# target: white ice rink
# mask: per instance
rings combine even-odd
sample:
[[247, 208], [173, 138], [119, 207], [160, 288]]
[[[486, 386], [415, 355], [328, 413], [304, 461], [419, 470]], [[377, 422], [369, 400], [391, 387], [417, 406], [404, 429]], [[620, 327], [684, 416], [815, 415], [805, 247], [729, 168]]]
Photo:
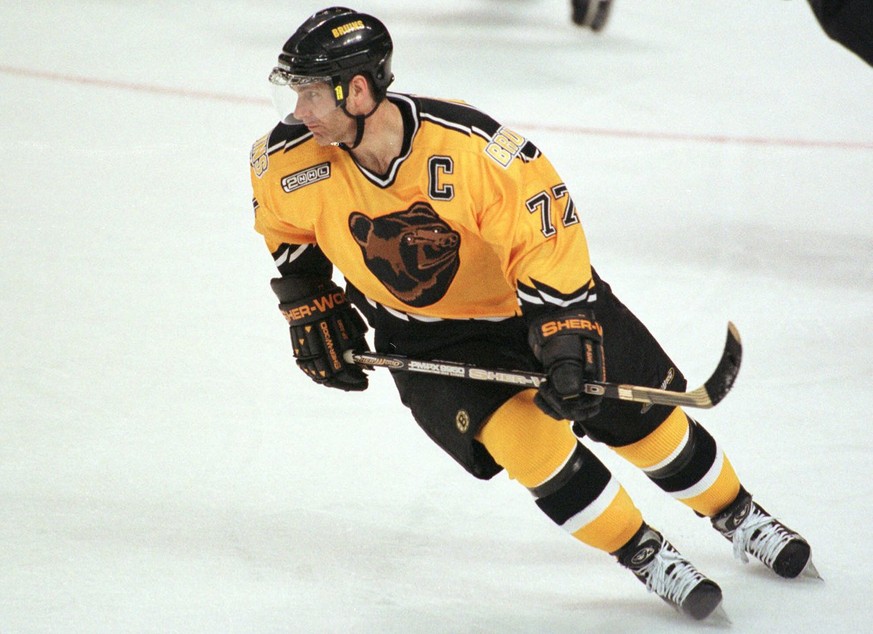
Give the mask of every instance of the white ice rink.
[[370, 391], [353, 395], [317, 387], [297, 371], [268, 280], [276, 270], [252, 224], [248, 147], [274, 124], [266, 78], [282, 45], [297, 25], [326, 1], [82, 1], [1, 3], [0, 29], [0, 633], [493, 633], [870, 632], [873, 621], [873, 69], [824, 35], [804, 0], [665, 2], [661, 0], [618, 0], [607, 31], [598, 36], [571, 26], [567, 0], [360, 1], [350, 6], [378, 15], [394, 34], [396, 91], [464, 99], [527, 135], [555, 162], [582, 213], [596, 268], [654, 332], [694, 385], [705, 379], [719, 356], [727, 320], [737, 323], [745, 345], [744, 365], [734, 392], [700, 419], [725, 447], [742, 479], [766, 508], [808, 537], [824, 582], [778, 580], [758, 564], [741, 565], [714, 530], [607, 450], [594, 449], [617, 474], [648, 518], [724, 590], [731, 628], [684, 621], [606, 556], [576, 542], [542, 516], [526, 491], [502, 475], [487, 483], [474, 480], [428, 440], [397, 400], [388, 374], [372, 374]]

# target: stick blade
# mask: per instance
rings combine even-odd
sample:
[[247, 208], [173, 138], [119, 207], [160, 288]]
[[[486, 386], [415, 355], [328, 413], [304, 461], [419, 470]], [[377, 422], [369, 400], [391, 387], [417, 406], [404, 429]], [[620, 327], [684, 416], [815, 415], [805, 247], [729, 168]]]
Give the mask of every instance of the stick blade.
[[742, 358], [742, 344], [738, 330], [732, 322], [728, 322], [727, 336], [722, 356], [713, 374], [705, 383], [703, 387], [710, 402], [710, 407], [720, 402], [732, 388], [738, 375]]

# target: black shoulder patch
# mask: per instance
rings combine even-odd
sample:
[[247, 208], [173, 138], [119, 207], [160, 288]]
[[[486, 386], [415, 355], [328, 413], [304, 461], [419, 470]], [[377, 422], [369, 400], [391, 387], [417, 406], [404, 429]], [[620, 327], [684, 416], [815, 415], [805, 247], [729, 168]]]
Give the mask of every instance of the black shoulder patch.
[[279, 151], [286, 151], [303, 142], [312, 137], [311, 132], [303, 125], [287, 125], [280, 122], [272, 131], [269, 136], [268, 149], [268, 153], [272, 154]]
[[[489, 147], [497, 148], [502, 156], [498, 162], [505, 167], [517, 156], [526, 162], [540, 157], [540, 151], [532, 142], [510, 130], [479, 109], [461, 102], [442, 100], [431, 98], [417, 97], [421, 119], [471, 135], [479, 136], [489, 142]], [[500, 148], [505, 148], [509, 144], [510, 150], [506, 152]]]
[[482, 111], [470, 105], [460, 102], [418, 97], [421, 117], [436, 124], [455, 129], [463, 129], [470, 133], [490, 137], [501, 127], [499, 123]]

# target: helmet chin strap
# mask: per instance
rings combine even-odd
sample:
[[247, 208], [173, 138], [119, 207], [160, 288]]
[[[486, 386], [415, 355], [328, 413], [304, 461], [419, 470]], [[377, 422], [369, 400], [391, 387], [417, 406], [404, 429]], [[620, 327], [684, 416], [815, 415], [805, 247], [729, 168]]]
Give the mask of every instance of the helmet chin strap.
[[342, 111], [350, 118], [354, 119], [356, 128], [356, 135], [352, 144], [348, 145], [344, 143], [337, 144], [347, 150], [352, 150], [358, 147], [364, 137], [365, 120], [375, 113], [381, 103], [381, 100], [376, 102], [373, 108], [367, 114], [352, 115], [347, 109], [345, 103], [342, 106]]

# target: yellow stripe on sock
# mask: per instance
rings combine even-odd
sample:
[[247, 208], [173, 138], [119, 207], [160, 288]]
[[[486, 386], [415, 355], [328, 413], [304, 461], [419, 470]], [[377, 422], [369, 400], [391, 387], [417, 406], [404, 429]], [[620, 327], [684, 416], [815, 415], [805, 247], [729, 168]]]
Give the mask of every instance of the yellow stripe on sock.
[[664, 461], [680, 448], [683, 444], [683, 440], [687, 437], [689, 422], [684, 412], [679, 408], [675, 408], [659, 427], [642, 439], [630, 445], [611, 448], [618, 454], [636, 466], [645, 469], [650, 468]]
[[720, 473], [713, 483], [703, 492], [688, 498], [679, 498], [681, 502], [685, 504], [697, 512], [709, 517], [713, 516], [731, 503], [737, 497], [740, 487], [740, 482], [729, 460], [724, 456]]
[[628, 542], [642, 525], [643, 517], [622, 485], [618, 485], [618, 490], [611, 501], [601, 513], [581, 527], [570, 533], [577, 539], [586, 544], [609, 553], [617, 551]]

